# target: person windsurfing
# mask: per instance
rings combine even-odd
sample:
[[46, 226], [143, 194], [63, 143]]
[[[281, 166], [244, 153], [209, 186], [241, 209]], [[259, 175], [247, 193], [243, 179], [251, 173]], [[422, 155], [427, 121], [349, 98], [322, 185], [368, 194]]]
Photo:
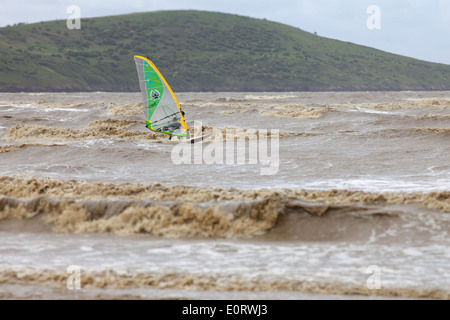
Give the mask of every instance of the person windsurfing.
[[[179, 121], [181, 120], [175, 116], [175, 117], [172, 118], [172, 123], [162, 128], [163, 130], [164, 131], [172, 133], [176, 131], [181, 132], [182, 132], [182, 126]], [[173, 134], [170, 134], [169, 140], [172, 140]], [[184, 117], [185, 113], [183, 110], [182, 111], [181, 109], [181, 113]]]
[[171, 141], [174, 134], [183, 140], [191, 140], [189, 130], [184, 115], [185, 114], [180, 105], [175, 95], [167, 82], [151, 60], [147, 57], [136, 55], [134, 57], [141, 92], [146, 116], [145, 123], [147, 128], [152, 131], [156, 132], [169, 134]]

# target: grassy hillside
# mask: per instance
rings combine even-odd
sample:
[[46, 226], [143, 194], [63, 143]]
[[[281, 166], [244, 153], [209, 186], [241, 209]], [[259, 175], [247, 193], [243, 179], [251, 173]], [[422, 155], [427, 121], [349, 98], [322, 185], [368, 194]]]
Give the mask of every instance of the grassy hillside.
[[268, 21], [227, 14], [196, 11], [165, 11], [86, 19], [81, 19], [81, 30], [68, 30], [65, 20], [20, 25], [0, 28], [0, 91], [56, 91], [61, 90], [91, 91], [139, 91], [133, 55], [137, 54], [147, 56], [155, 63], [175, 91], [284, 91], [307, 90], [411, 90], [450, 89], [450, 66], [420, 61], [349, 43], [328, 39], [285, 25]]

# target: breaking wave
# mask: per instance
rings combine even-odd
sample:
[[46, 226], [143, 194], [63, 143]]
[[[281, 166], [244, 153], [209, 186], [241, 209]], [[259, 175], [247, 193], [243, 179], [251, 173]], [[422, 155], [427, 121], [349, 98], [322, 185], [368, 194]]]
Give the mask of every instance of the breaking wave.
[[279, 106], [275, 108], [281, 110], [263, 110], [259, 113], [264, 116], [272, 116], [283, 117], [298, 118], [309, 119], [318, 118], [326, 114], [331, 108], [325, 107], [318, 107], [312, 108], [303, 106], [288, 105], [284, 106]]
[[44, 144], [22, 144], [18, 145], [8, 145], [0, 146], [0, 153], [4, 153], [16, 151], [23, 149], [27, 147], [37, 146], [42, 147], [49, 147], [58, 146], [60, 145]]
[[123, 104], [109, 103], [108, 108], [108, 115], [143, 115], [144, 113], [144, 108], [142, 103], [132, 104]]
[[26, 144], [21, 144], [23, 145], [12, 145], [0, 146], [0, 153], [5, 153], [19, 150], [27, 146]]
[[4, 101], [0, 102], [0, 105], [11, 106], [25, 106], [37, 108], [56, 109], [71, 109], [84, 108], [100, 106], [104, 106], [108, 103], [102, 102], [81, 102], [75, 103], [67, 102], [53, 103], [45, 101], [39, 100], [41, 101], [36, 101]]
[[[141, 141], [146, 141], [156, 143], [168, 143], [177, 144], [177, 140], [169, 141], [166, 135], [161, 134], [151, 131], [146, 131], [126, 130], [132, 127], [141, 125], [141, 121], [131, 120], [115, 120], [109, 119], [90, 123], [85, 129], [80, 129], [58, 128], [46, 126], [17, 124], [9, 129], [9, 132], [3, 138], [8, 141], [15, 142], [26, 142], [43, 143], [48, 142], [85, 140], [111, 138]], [[198, 128], [190, 127], [189, 129], [191, 137], [201, 134], [212, 134], [203, 141], [207, 142], [221, 142], [236, 138], [257, 139], [262, 134], [260, 130], [247, 129], [225, 128], [221, 129], [206, 125], [202, 125], [201, 132], [197, 132]], [[449, 134], [450, 128], [407, 128], [405, 129], [385, 129], [375, 133], [378, 134], [391, 134], [395, 133], [403, 136], [415, 131], [417, 132], [441, 134]], [[278, 132], [278, 138], [307, 137], [324, 135], [333, 133], [327, 132]], [[14, 145], [0, 146], [0, 153], [17, 151], [31, 144], [23, 144], [21, 145]], [[269, 130], [265, 135], [270, 139], [273, 133]], [[334, 133], [340, 133], [355, 132], [354, 131], [340, 131]], [[43, 144], [34, 144], [46, 146]]]
[[[286, 291], [319, 294], [353, 295], [416, 298], [426, 298], [446, 300], [450, 298], [450, 292], [439, 289], [393, 288], [382, 288], [375, 290], [368, 289], [366, 285], [327, 282], [323, 283], [304, 279], [290, 280], [279, 278], [261, 278], [249, 280], [245, 275], [236, 275], [232, 277], [218, 273], [210, 274], [179, 272], [154, 272], [148, 273], [127, 271], [121, 272], [111, 269], [97, 271], [89, 270], [81, 270], [80, 287], [87, 288], [118, 289], [137, 288], [176, 289], [204, 291], [262, 291], [267, 292]], [[15, 269], [5, 269], [0, 271], [0, 284], [33, 285], [45, 285], [66, 290], [67, 272], [53, 269], [13, 268]], [[98, 298], [108, 298], [108, 291]]]
[[[247, 102], [246, 101], [256, 101], [252, 95], [253, 99], [239, 98], [219, 98], [212, 102], [202, 103], [204, 102], [190, 102], [191, 105], [204, 108], [224, 107], [230, 109], [220, 112], [224, 115], [241, 114], [257, 111], [263, 116], [308, 119], [320, 118], [331, 110], [338, 110], [354, 109], [356, 106], [360, 110], [371, 110], [375, 112], [386, 112], [404, 109], [443, 109], [450, 108], [450, 99], [425, 99], [411, 100], [399, 102], [392, 102], [368, 104], [328, 104], [321, 106], [310, 107], [302, 105], [290, 104], [266, 104]], [[138, 115], [143, 113], [142, 103], [132, 104], [121, 104], [109, 103], [108, 108], [108, 115]], [[443, 119], [448, 117], [448, 115], [437, 114], [433, 115], [426, 114], [413, 117], [424, 119]], [[260, 100], [265, 101], [273, 100], [276, 98], [263, 96]], [[279, 99], [286, 98], [285, 96], [280, 96]]]
[[416, 128], [415, 130], [422, 132], [432, 133], [443, 134], [449, 134], [450, 132], [450, 128]]
[[65, 128], [58, 128], [45, 126], [17, 124], [9, 129], [9, 133], [3, 138], [9, 141], [21, 142], [22, 141], [32, 141], [36, 142], [49, 141], [59, 141], [82, 140], [100, 138], [117, 138], [133, 140], [142, 140], [158, 142], [161, 141], [162, 136], [150, 131], [145, 132], [125, 130], [135, 125], [142, 123], [138, 121], [128, 120], [115, 120], [109, 119], [90, 123], [86, 128], [81, 130]]
[[264, 100], [272, 101], [270, 100], [278, 100], [283, 99], [294, 98], [297, 96], [293, 95], [246, 95], [243, 97], [221, 97], [216, 99], [215, 102], [241, 102], [245, 101]]
[[253, 108], [251, 109], [237, 109], [221, 111], [223, 115], [236, 114], [241, 114], [256, 111], [258, 110]]
[[[285, 240], [301, 238], [305, 240], [358, 238], [369, 240], [375, 222], [380, 223], [380, 235], [385, 233], [383, 221], [396, 219], [399, 235], [414, 226], [414, 236], [419, 237], [418, 227], [429, 231], [450, 232], [450, 222], [445, 213], [450, 212], [450, 192], [398, 194], [392, 193], [369, 193], [345, 190], [317, 191], [282, 189], [249, 190], [202, 188], [182, 186], [165, 187], [159, 184], [151, 185], [129, 184], [119, 185], [99, 183], [91, 184], [80, 181], [65, 181], [46, 179], [11, 177], [0, 177], [0, 221], [16, 219], [37, 224], [36, 228], [41, 229], [43, 224], [56, 232], [83, 233], [106, 232], [124, 235], [143, 234], [176, 238], [195, 237], [206, 238], [210, 237], [231, 238], [262, 236]], [[333, 222], [333, 228], [327, 227], [330, 218]], [[337, 233], [336, 228], [347, 231]], [[439, 227], [434, 231], [434, 224]]]
[[[34, 125], [17, 124], [9, 129], [9, 133], [2, 138], [14, 142], [45, 142], [87, 140], [93, 139], [112, 138], [146, 141], [159, 143], [164, 142], [177, 143], [177, 140], [169, 141], [166, 135], [161, 134], [151, 131], [143, 131], [127, 130], [134, 126], [142, 125], [140, 121], [132, 120], [117, 120], [110, 119], [92, 122], [84, 129], [80, 129], [58, 128], [46, 126]], [[226, 141], [226, 139], [231, 139], [244, 137], [248, 139], [256, 139], [261, 131], [257, 130], [226, 128], [220, 129], [206, 125], [202, 125], [201, 134], [211, 133], [212, 137], [205, 139], [205, 142], [218, 141]], [[321, 133], [289, 132], [280, 132], [278, 138], [285, 138], [297, 136], [312, 136], [321, 135]], [[0, 152], [6, 152], [20, 150], [24, 145], [20, 147], [14, 146], [8, 146], [0, 147]], [[189, 129], [191, 136], [196, 136], [196, 132], [197, 128], [191, 126]], [[269, 130], [267, 137], [271, 138], [271, 133]]]
[[441, 109], [450, 108], [450, 99], [441, 99], [434, 98], [430, 99], [410, 99], [406, 101], [396, 102], [375, 103], [367, 104], [330, 104], [326, 106], [335, 109], [346, 109], [358, 107], [377, 111], [390, 111], [404, 109]]

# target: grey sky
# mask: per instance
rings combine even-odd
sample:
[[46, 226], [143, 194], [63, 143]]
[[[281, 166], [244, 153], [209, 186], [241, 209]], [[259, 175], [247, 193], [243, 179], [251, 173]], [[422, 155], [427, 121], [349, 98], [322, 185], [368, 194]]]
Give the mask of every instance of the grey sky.
[[[297, 27], [310, 32], [317, 32], [320, 36], [346, 41], [428, 61], [450, 64], [450, 0], [275, 0], [228, 0], [224, 1], [204, 0], [158, 0], [128, 0], [124, 1], [114, 0], [0, 0], [0, 27], [21, 22], [31, 23], [59, 19], [66, 20], [70, 15], [66, 11], [70, 5], [78, 5], [81, 11], [81, 18], [105, 16], [147, 11], [192, 9], [230, 13], [259, 18], [264, 18]], [[381, 29], [370, 30], [366, 23], [370, 16], [366, 9], [371, 5], [379, 6], [381, 14]]]

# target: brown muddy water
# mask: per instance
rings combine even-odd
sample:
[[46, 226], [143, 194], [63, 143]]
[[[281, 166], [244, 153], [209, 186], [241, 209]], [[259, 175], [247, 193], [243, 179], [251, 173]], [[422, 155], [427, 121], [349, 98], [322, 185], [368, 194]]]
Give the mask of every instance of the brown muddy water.
[[450, 295], [450, 124], [450, 92], [256, 93], [179, 93], [178, 97], [193, 135], [212, 133], [204, 142], [186, 145], [146, 129], [140, 93], [0, 93], [0, 299], [345, 299], [448, 299]]

